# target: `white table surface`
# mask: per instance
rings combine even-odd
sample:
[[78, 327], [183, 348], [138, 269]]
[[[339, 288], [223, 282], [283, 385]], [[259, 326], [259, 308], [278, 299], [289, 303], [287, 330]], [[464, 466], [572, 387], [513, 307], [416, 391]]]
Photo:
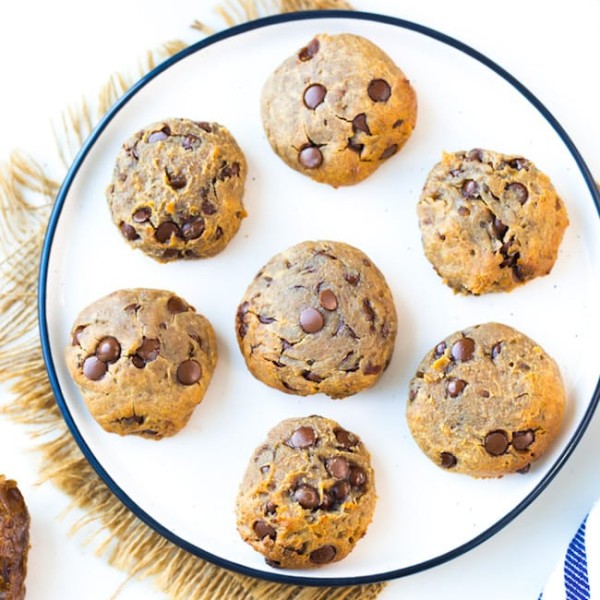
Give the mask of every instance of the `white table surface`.
[[[64, 108], [94, 95], [113, 72], [135, 72], [147, 51], [174, 37], [193, 43], [199, 36], [190, 26], [195, 18], [220, 29], [222, 22], [214, 11], [215, 1], [104, 0], [94, 5], [72, 0], [0, 2], [0, 160], [6, 159], [13, 148], [29, 152], [54, 175], [61, 173], [54, 146], [52, 123], [57, 122]], [[600, 179], [600, 77], [597, 64], [600, 58], [600, 0], [507, 0], [494, 4], [471, 0], [421, 0], [412, 2], [387, 0], [353, 0], [357, 9], [394, 15], [429, 26], [464, 41], [500, 64], [535, 93], [568, 131], [595, 176]], [[571, 458], [542, 495], [502, 531], [467, 554], [435, 569], [393, 581], [381, 595], [381, 599], [406, 598], [417, 600], [439, 598], [536, 599], [543, 584], [586, 512], [600, 495], [600, 416], [596, 416]], [[18, 481], [32, 515], [32, 544], [28, 582], [29, 600], [110, 599], [117, 591], [121, 600], [164, 598], [148, 581], [126, 581], [125, 574], [108, 566], [85, 542], [85, 532], [71, 537], [68, 531], [78, 515], [75, 511], [62, 516], [70, 500], [48, 483], [38, 485], [38, 453], [25, 427], [0, 418], [0, 472]], [[1, 388], [2, 402], [10, 401], [10, 393]]]

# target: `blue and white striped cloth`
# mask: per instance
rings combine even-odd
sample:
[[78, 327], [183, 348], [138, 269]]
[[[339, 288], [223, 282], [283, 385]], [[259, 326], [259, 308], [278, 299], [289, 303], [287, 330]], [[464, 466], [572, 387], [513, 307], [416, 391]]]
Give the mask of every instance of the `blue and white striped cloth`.
[[600, 502], [597, 502], [585, 519], [584, 519], [562, 558], [556, 566], [548, 580], [538, 600], [594, 600], [600, 598]]

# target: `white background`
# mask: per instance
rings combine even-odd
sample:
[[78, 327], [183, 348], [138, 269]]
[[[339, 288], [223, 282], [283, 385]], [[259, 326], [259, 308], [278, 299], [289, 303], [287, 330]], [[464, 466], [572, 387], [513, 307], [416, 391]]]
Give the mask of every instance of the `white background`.
[[[0, 161], [16, 148], [27, 151], [58, 177], [62, 172], [55, 151], [52, 124], [58, 122], [65, 107], [94, 96], [111, 74], [117, 71], [135, 73], [147, 50], [175, 37], [192, 43], [199, 35], [189, 27], [195, 18], [221, 28], [222, 22], [212, 9], [214, 2], [175, 1], [168, 4], [154, 0], [122, 2], [106, 0], [93, 9], [81, 3], [58, 0], [52, 3], [26, 2], [0, 4], [0, 106], [3, 115], [0, 139]], [[538, 96], [570, 134], [594, 174], [600, 178], [600, 117], [597, 112], [600, 87], [598, 75], [600, 0], [503, 2], [489, 7], [475, 0], [394, 2], [387, 0], [354, 0], [355, 8], [389, 14], [425, 24], [464, 41], [500, 64]], [[553, 566], [588, 509], [600, 495], [600, 475], [596, 460], [600, 452], [600, 424], [597, 417], [564, 469], [538, 499], [499, 534], [470, 553], [443, 566], [391, 583], [381, 598], [461, 598], [465, 597], [508, 598], [536, 598]], [[77, 514], [60, 517], [70, 501], [48, 483], [38, 485], [36, 445], [24, 427], [1, 419], [0, 424], [0, 471], [17, 480], [32, 513], [32, 545], [28, 591], [28, 599], [110, 598], [127, 576], [107, 566], [84, 542], [85, 535], [70, 537], [68, 531]], [[164, 597], [145, 582], [128, 582], [117, 597], [127, 600]], [[3, 390], [3, 403], [11, 396]]]

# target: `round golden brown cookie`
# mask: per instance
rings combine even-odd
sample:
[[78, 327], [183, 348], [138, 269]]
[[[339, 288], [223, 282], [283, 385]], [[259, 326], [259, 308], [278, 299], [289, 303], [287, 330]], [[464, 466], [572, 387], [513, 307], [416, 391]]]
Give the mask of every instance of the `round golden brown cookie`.
[[508, 291], [536, 277], [549, 274], [554, 265], [568, 220], [566, 209], [548, 177], [529, 160], [520, 156], [505, 155], [489, 150], [473, 149], [467, 152], [444, 153], [441, 161], [429, 173], [418, 203], [417, 210], [425, 255], [446, 284], [458, 293], [469, 294]]
[[557, 364], [530, 338], [510, 327], [499, 323], [487, 323], [467, 328], [450, 335], [438, 344], [424, 357], [411, 381], [406, 413], [408, 425], [415, 440], [425, 454], [440, 467], [479, 478], [494, 477], [525, 470], [544, 454], [559, 432], [565, 411], [565, 391]]
[[241, 485], [237, 501], [237, 527], [242, 538], [264, 556], [270, 566], [284, 568], [302, 568], [317, 567], [340, 560], [347, 556], [365, 534], [372, 519], [376, 503], [374, 473], [370, 463], [370, 455], [358, 436], [346, 430], [334, 421], [319, 416], [285, 419], [270, 431], [265, 442], [256, 449], [250, 460]]
[[306, 241], [290, 248], [272, 258], [259, 272], [249, 286], [238, 308], [236, 326], [238, 342], [250, 373], [266, 384], [285, 392], [304, 396], [321, 392], [333, 398], [343, 398], [373, 386], [379, 379], [391, 360], [397, 329], [397, 318], [392, 294], [382, 273], [363, 252], [345, 243], [326, 241]]
[[416, 93], [402, 71], [380, 48], [365, 38], [350, 34], [327, 35], [321, 33], [281, 64], [266, 81], [262, 94], [262, 120], [267, 137], [274, 151], [292, 168], [316, 180], [336, 187], [355, 184], [365, 179], [385, 161], [398, 152], [409, 138], [415, 126], [417, 111]]
[[140, 249], [159, 262], [209, 257], [221, 252], [237, 232], [246, 213], [243, 204], [244, 187], [247, 171], [246, 160], [240, 148], [229, 131], [218, 123], [196, 122], [185, 119], [167, 119], [148, 126], [125, 141], [116, 159], [112, 182], [105, 191], [113, 220], [124, 238], [132, 247]]
[[155, 439], [174, 435], [186, 425], [194, 409], [203, 399], [217, 362], [216, 338], [211, 324], [183, 299], [170, 291], [146, 289], [130, 289], [117, 291], [90, 304], [77, 316], [71, 331], [71, 342], [65, 349], [66, 362], [71, 375], [80, 389], [88, 409], [97, 422], [107, 431], [122, 435], [133, 434]]

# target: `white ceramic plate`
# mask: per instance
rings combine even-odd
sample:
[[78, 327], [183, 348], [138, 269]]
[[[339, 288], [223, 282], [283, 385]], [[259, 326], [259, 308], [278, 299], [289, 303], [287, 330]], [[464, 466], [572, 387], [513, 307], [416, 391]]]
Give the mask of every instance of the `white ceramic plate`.
[[[82, 149], [61, 189], [46, 240], [40, 277], [40, 318], [44, 352], [51, 381], [67, 424], [90, 462], [124, 503], [153, 528], [192, 552], [233, 569], [264, 578], [321, 585], [367, 582], [402, 576], [444, 562], [489, 538], [528, 505], [543, 489], [567, 459], [586, 428], [598, 399], [598, 365], [600, 232], [597, 195], [591, 178], [573, 143], [540, 102], [500, 67], [466, 46], [432, 30], [392, 18], [349, 12], [328, 12], [276, 17], [244, 25], [203, 41], [163, 64], [142, 80], [109, 112]], [[252, 276], [274, 254], [304, 239], [343, 240], [365, 251], [386, 275], [397, 304], [400, 326], [392, 364], [375, 388], [339, 402], [320, 395], [303, 399], [271, 390], [249, 375], [236, 344], [234, 326], [235, 309]], [[439, 469], [420, 453], [408, 431], [404, 416], [408, 382], [422, 356], [443, 337], [465, 326], [493, 320], [510, 324], [533, 338], [559, 362], [570, 400], [565, 425], [556, 446], [527, 473], [494, 480], [475, 480]], [[361, 34], [379, 44], [407, 74], [419, 95], [419, 115], [416, 130], [404, 149], [362, 184], [334, 190], [290, 170], [273, 153], [263, 133], [259, 113], [259, 95], [263, 82], [274, 67], [320, 32]], [[175, 437], [157, 442], [105, 433], [91, 418], [65, 367], [63, 353], [75, 315], [87, 304], [116, 289], [141, 286], [169, 289], [180, 294], [211, 320], [217, 332], [220, 358], [210, 389], [186, 428]], [[415, 208], [425, 177], [442, 152], [481, 147], [527, 156], [549, 175], [567, 205], [571, 222], [552, 273], [512, 292], [478, 297], [456, 296], [444, 285], [423, 256]], [[310, 414], [326, 415], [359, 434], [372, 453], [379, 499], [374, 519], [366, 535], [347, 559], [314, 571], [275, 571], [236, 534], [234, 507], [237, 489], [251, 452], [281, 418]], [[161, 265], [127, 246], [111, 221], [104, 194], [120, 144], [132, 133], [154, 121], [173, 116], [221, 122], [230, 129], [245, 152], [250, 166], [245, 201], [249, 216], [224, 253], [208, 260]]]

